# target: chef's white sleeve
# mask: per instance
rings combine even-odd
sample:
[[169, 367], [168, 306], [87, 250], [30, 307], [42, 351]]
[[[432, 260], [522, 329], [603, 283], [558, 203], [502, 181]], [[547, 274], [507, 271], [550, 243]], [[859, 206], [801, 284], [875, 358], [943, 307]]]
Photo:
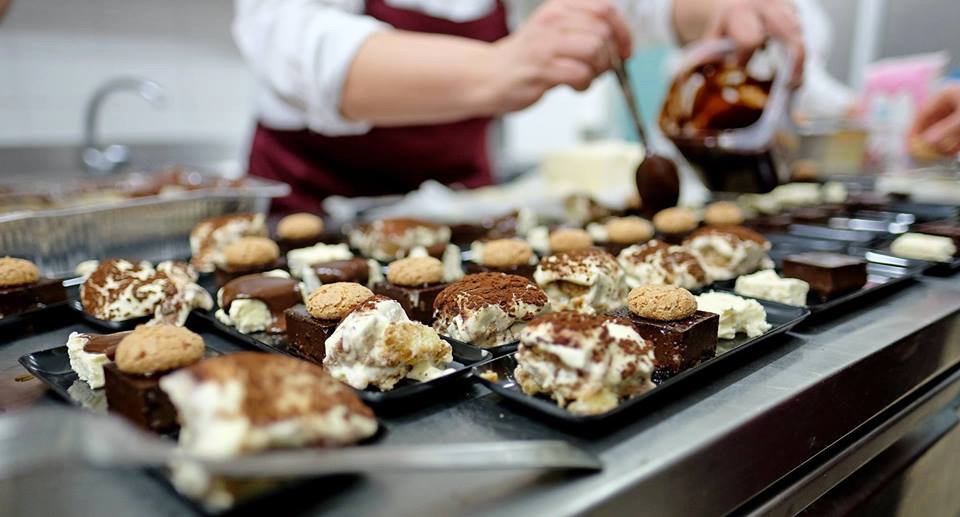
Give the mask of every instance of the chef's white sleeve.
[[[370, 35], [389, 26], [371, 17], [333, 6], [341, 2], [317, 0], [236, 0], [233, 34], [239, 50], [260, 81], [268, 87], [270, 100], [277, 120], [264, 120], [270, 127], [305, 126], [315, 132], [331, 136], [362, 134], [370, 130], [372, 124], [344, 119], [340, 111], [342, 91], [350, 65], [360, 47]], [[289, 120], [284, 120], [284, 113], [289, 114]]]
[[678, 46], [679, 41], [675, 31], [673, 12], [673, 0], [615, 0], [615, 3], [622, 12], [625, 20], [632, 33], [635, 48], [639, 48], [659, 45]]

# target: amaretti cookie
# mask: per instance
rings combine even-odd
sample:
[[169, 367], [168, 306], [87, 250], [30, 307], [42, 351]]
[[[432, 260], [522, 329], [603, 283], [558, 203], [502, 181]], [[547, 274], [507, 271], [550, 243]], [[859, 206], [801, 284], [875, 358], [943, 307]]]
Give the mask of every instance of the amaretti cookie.
[[699, 224], [699, 220], [696, 213], [691, 209], [684, 207], [670, 207], [657, 212], [653, 217], [652, 221], [657, 233], [660, 235], [660, 239], [672, 244], [679, 244], [691, 232], [697, 228]]
[[283, 268], [285, 264], [280, 255], [280, 249], [276, 242], [265, 237], [242, 237], [225, 246], [223, 250], [223, 260], [215, 266], [215, 277], [217, 285], [221, 286], [238, 277]]
[[267, 233], [264, 214], [231, 214], [203, 220], [194, 227], [190, 235], [190, 243], [192, 254], [191, 265], [200, 272], [213, 272], [217, 264], [224, 262], [223, 251], [225, 247], [234, 241], [246, 236], [253, 236], [266, 237]]
[[287, 326], [287, 342], [289, 347], [300, 356], [321, 365], [326, 353], [325, 342], [333, 333], [342, 320], [359, 305], [374, 295], [371, 290], [357, 283], [349, 282], [337, 282], [322, 285], [307, 296], [305, 305], [299, 305], [286, 309], [285, 314]]
[[508, 238], [474, 242], [471, 246], [473, 261], [466, 264], [465, 269], [470, 273], [497, 272], [522, 276], [532, 280], [538, 259], [529, 243], [523, 240], [515, 238]]
[[7, 256], [0, 259], [0, 319], [30, 310], [66, 300], [67, 293], [60, 280], [46, 278], [42, 278], [36, 265], [25, 259], [16, 258]]
[[614, 255], [618, 254], [627, 247], [644, 243], [652, 239], [655, 232], [653, 225], [648, 221], [640, 217], [634, 216], [610, 218], [603, 223], [591, 223], [586, 229], [596, 244]]

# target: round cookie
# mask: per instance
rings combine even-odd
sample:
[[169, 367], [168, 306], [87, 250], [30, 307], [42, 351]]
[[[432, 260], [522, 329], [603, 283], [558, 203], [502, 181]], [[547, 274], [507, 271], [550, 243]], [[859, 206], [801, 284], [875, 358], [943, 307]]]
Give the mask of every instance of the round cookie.
[[560, 228], [550, 233], [549, 238], [549, 242], [550, 252], [555, 253], [569, 251], [586, 248], [593, 246], [593, 242], [591, 236], [585, 231], [581, 229], [571, 228]]
[[39, 279], [39, 271], [35, 264], [25, 259], [15, 258], [7, 256], [0, 259], [0, 288], [12, 287], [36, 283]]
[[658, 231], [668, 234], [678, 234], [691, 231], [697, 227], [698, 223], [697, 218], [693, 211], [687, 208], [681, 207], [671, 207], [660, 211], [655, 214], [653, 218], [653, 224]]
[[273, 241], [264, 237], [247, 236], [239, 239], [226, 246], [224, 250], [225, 263], [229, 266], [234, 267], [250, 267], [271, 264], [279, 258], [280, 251], [278, 245]]
[[393, 284], [403, 286], [416, 286], [439, 283], [443, 281], [443, 263], [438, 259], [427, 256], [421, 257], [410, 257], [394, 261], [388, 265], [386, 276], [388, 281]]
[[509, 267], [530, 264], [533, 254], [533, 250], [527, 242], [519, 239], [497, 239], [485, 243], [482, 249], [482, 255], [479, 259], [480, 263], [485, 266], [497, 268]]
[[122, 339], [117, 346], [115, 360], [117, 367], [123, 372], [137, 374], [146, 374], [167, 371], [191, 365], [203, 358], [204, 344], [202, 337], [185, 328], [167, 324], [140, 325], [133, 332]]
[[673, 321], [682, 319], [693, 315], [697, 309], [696, 298], [687, 290], [679, 287], [664, 285], [644, 285], [634, 288], [628, 295], [628, 306], [630, 311], [637, 316], [660, 321]]
[[313, 317], [323, 320], [341, 320], [360, 304], [374, 296], [373, 292], [361, 284], [350, 282], [337, 282], [320, 286], [307, 297], [306, 304], [307, 310]]
[[324, 230], [324, 223], [321, 217], [308, 213], [297, 213], [284, 216], [277, 225], [277, 234], [281, 239], [300, 240], [315, 238], [321, 236]]
[[704, 222], [709, 225], [722, 226], [738, 225], [742, 224], [745, 218], [742, 210], [737, 204], [727, 201], [718, 201], [707, 206], [704, 212]]
[[654, 234], [654, 229], [651, 223], [642, 218], [636, 216], [620, 217], [612, 219], [605, 224], [605, 228], [607, 232], [609, 241], [616, 244], [633, 244], [646, 242], [652, 238]]

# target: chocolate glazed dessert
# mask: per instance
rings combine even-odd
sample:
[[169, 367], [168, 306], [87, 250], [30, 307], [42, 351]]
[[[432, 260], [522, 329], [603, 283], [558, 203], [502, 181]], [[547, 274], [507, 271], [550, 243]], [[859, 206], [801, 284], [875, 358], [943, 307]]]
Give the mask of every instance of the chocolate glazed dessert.
[[99, 354], [104, 354], [110, 361], [114, 361], [117, 346], [123, 338], [130, 334], [133, 331], [127, 331], [110, 334], [87, 334], [89, 339], [84, 346], [83, 350], [88, 353]]
[[840, 254], [824, 252], [808, 252], [787, 256], [783, 262], [783, 272], [785, 277], [796, 278], [806, 281], [810, 286], [811, 291], [825, 299], [862, 288], [867, 283], [867, 265], [864, 259]]
[[366, 259], [360, 258], [352, 258], [354, 259], [339, 260], [316, 264], [311, 267], [321, 284], [326, 284], [338, 282], [354, 282], [363, 285], [368, 285], [370, 273], [370, 268]]
[[676, 164], [671, 160], [659, 155], [648, 155], [639, 166], [635, 174], [637, 190], [641, 200], [640, 214], [648, 219], [661, 210], [678, 205], [680, 185]]
[[60, 280], [45, 278], [41, 278], [34, 283], [11, 287], [0, 287], [0, 318], [16, 314], [46, 305], [63, 301], [67, 299], [67, 293]]
[[266, 331], [272, 333], [281, 333], [286, 331], [285, 310], [301, 302], [302, 298], [297, 281], [290, 278], [276, 277], [260, 275], [248, 275], [237, 278], [224, 286], [222, 292], [222, 309], [228, 311], [233, 301], [241, 299], [253, 299], [261, 301], [266, 305], [274, 319]]

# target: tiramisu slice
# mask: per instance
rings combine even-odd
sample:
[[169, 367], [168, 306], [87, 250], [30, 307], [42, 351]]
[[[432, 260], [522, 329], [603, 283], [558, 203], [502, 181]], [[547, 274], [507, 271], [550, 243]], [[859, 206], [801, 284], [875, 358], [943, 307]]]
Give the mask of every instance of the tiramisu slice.
[[752, 273], [761, 269], [769, 269], [774, 266], [767, 254], [771, 247], [770, 243], [761, 234], [741, 226], [709, 226], [695, 230], [684, 240], [684, 244], [700, 261], [713, 281], [730, 280], [740, 275]]
[[389, 391], [404, 378], [425, 382], [450, 372], [445, 368], [452, 360], [452, 349], [448, 343], [442, 340], [432, 328], [409, 319], [399, 303], [383, 296], [377, 295], [365, 301], [346, 316], [327, 341], [323, 365], [331, 375], [357, 389], [363, 389], [372, 386], [382, 391]]
[[671, 285], [691, 289], [698, 289], [711, 282], [699, 259], [682, 246], [669, 244], [658, 240], [652, 240], [647, 243], [628, 247], [619, 254], [618, 261], [625, 274], [625, 283], [631, 288], [643, 285]]
[[449, 227], [415, 219], [404, 218], [379, 219], [371, 223], [357, 226], [349, 232], [349, 241], [351, 246], [367, 257], [386, 262], [406, 257], [415, 247], [424, 247], [429, 255], [437, 258], [441, 257], [450, 241], [451, 232]]
[[553, 311], [572, 310], [592, 314], [600, 314], [609, 312], [622, 306], [624, 302], [626, 291], [622, 270], [613, 256], [602, 250], [595, 248], [589, 248], [555, 254], [541, 260], [534, 274], [535, 281], [547, 294]]
[[303, 302], [303, 296], [300, 289], [300, 283], [281, 270], [276, 270], [265, 273], [243, 276], [229, 282], [219, 290], [217, 296], [219, 308], [214, 315], [223, 324], [234, 327], [240, 332], [246, 334], [258, 332], [279, 333], [286, 332], [286, 322], [284, 313], [287, 309]]
[[650, 390], [655, 386], [651, 381], [654, 357], [653, 347], [625, 320], [609, 316], [587, 315], [570, 311], [564, 311], [539, 317], [530, 322], [521, 332], [515, 376], [520, 387], [527, 394], [544, 394], [555, 400], [558, 405], [576, 414], [600, 414], [615, 408], [621, 401]]
[[200, 272], [213, 272], [217, 264], [224, 262], [223, 251], [226, 246], [242, 237], [249, 236], [267, 237], [267, 231], [264, 214], [232, 214], [207, 219], [200, 222], [192, 230], [190, 236], [190, 243], [192, 254], [191, 265]]
[[546, 294], [534, 283], [523, 277], [501, 273], [479, 273], [469, 275], [445, 288], [437, 297], [434, 304], [435, 314], [434, 328], [440, 333], [463, 342], [486, 348], [514, 342], [519, 338], [519, 333], [529, 321], [546, 310], [548, 302]]

